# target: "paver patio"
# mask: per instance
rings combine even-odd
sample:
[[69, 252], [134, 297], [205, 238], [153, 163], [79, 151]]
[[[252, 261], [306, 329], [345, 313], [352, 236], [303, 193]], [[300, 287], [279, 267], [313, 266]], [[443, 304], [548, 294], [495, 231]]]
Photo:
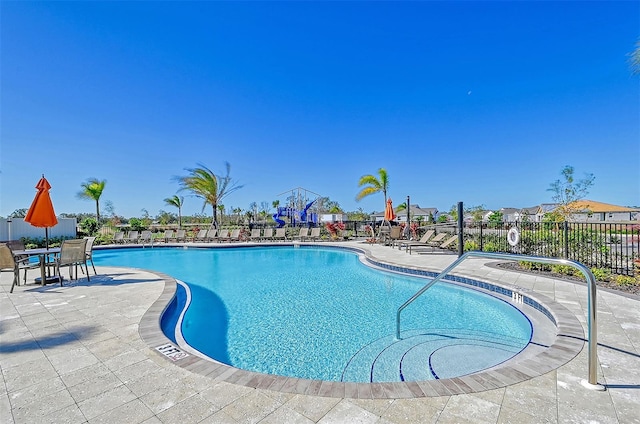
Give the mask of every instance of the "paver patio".
[[[371, 399], [371, 393], [351, 393], [343, 398], [293, 393], [285, 387], [261, 383], [268, 388], [255, 388], [228, 382], [228, 375], [206, 376], [178, 366], [154, 350], [141, 335], [143, 318], [164, 293], [166, 276], [148, 271], [98, 266], [98, 276], [69, 283], [41, 287], [32, 283], [18, 287], [9, 295], [12, 274], [3, 272], [0, 279], [0, 423], [339, 423], [525, 423], [558, 422], [640, 423], [640, 297], [603, 290], [598, 291], [598, 382], [606, 386], [607, 391], [590, 391], [579, 383], [587, 377], [587, 345], [575, 358], [559, 368], [522, 382], [492, 390], [449, 396], [403, 397], [388, 399]], [[587, 285], [496, 269], [486, 265], [490, 260], [473, 259], [463, 263], [456, 273], [501, 285], [516, 286], [553, 299], [573, 313], [586, 331]], [[341, 246], [367, 247], [372, 257], [381, 262], [439, 272], [457, 257], [443, 254], [411, 255], [386, 246], [367, 245], [355, 241], [341, 242]], [[317, 386], [308, 393], [322, 393]]]

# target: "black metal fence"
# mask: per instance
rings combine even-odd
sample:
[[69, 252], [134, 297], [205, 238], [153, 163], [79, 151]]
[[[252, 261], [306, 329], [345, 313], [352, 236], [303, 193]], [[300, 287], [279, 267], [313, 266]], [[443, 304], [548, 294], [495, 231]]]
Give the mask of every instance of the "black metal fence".
[[[476, 250], [492, 252], [500, 252], [563, 258], [577, 261], [592, 268], [608, 269], [613, 273], [623, 275], [634, 275], [634, 259], [640, 258], [640, 224], [612, 223], [541, 222], [505, 222], [503, 223], [464, 223], [464, 251]], [[507, 234], [511, 228], [517, 228], [520, 239], [516, 246], [511, 246], [507, 240]]]

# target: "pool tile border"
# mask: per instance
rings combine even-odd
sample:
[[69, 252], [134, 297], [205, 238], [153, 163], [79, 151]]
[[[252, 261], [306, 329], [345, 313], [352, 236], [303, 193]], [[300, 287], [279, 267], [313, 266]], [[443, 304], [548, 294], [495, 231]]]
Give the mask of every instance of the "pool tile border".
[[[173, 277], [154, 271], [144, 270], [158, 276], [164, 283], [163, 292], [142, 317], [139, 326], [140, 337], [156, 354], [172, 364], [194, 373], [208, 377], [215, 381], [223, 381], [248, 387], [272, 390], [286, 393], [338, 398], [379, 399], [403, 399], [444, 396], [473, 393], [505, 387], [543, 375], [558, 368], [577, 356], [584, 346], [584, 332], [578, 319], [566, 308], [544, 295], [528, 293], [523, 289], [516, 287], [505, 287], [497, 284], [484, 282], [461, 276], [450, 276], [446, 279], [512, 297], [514, 291], [523, 295], [523, 302], [545, 314], [557, 326], [557, 335], [553, 344], [535, 355], [520, 359], [516, 357], [498, 366], [476, 373], [449, 379], [386, 383], [359, 383], [312, 380], [265, 374], [243, 370], [189, 353], [181, 359], [173, 360], [157, 350], [157, 347], [169, 344], [181, 351], [183, 350], [164, 335], [160, 324], [161, 318], [176, 293], [177, 283]], [[368, 249], [307, 243], [301, 246], [328, 247], [350, 250], [362, 255], [368, 264], [395, 272], [433, 277], [438, 274], [424, 269], [395, 265], [375, 259]], [[294, 243], [277, 243], [278, 246], [299, 245]]]

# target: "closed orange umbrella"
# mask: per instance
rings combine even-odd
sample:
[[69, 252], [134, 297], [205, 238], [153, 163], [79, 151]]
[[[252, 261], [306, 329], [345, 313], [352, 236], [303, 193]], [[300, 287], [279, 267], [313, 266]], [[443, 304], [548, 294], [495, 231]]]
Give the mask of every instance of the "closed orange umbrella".
[[49, 191], [52, 187], [43, 175], [35, 187], [38, 191], [25, 217], [25, 221], [36, 227], [45, 227], [45, 240], [46, 246], [48, 249], [48, 228], [55, 226], [58, 222], [50, 196]]
[[396, 216], [393, 209], [391, 197], [390, 199], [387, 199], [387, 202], [384, 215], [384, 220], [389, 222], [395, 220]]

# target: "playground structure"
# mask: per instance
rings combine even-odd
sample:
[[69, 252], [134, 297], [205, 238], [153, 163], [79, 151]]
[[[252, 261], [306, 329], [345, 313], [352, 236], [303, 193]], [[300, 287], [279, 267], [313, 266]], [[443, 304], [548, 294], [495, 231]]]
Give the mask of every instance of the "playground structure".
[[[278, 197], [289, 193], [286, 199], [288, 206], [281, 206], [277, 208], [277, 212], [272, 216], [279, 229], [288, 224], [293, 226], [298, 225], [314, 225], [318, 223], [318, 215], [317, 211], [310, 211], [315, 203], [321, 196], [303, 188], [299, 187], [280, 193]], [[310, 201], [310, 194], [316, 197]]]

